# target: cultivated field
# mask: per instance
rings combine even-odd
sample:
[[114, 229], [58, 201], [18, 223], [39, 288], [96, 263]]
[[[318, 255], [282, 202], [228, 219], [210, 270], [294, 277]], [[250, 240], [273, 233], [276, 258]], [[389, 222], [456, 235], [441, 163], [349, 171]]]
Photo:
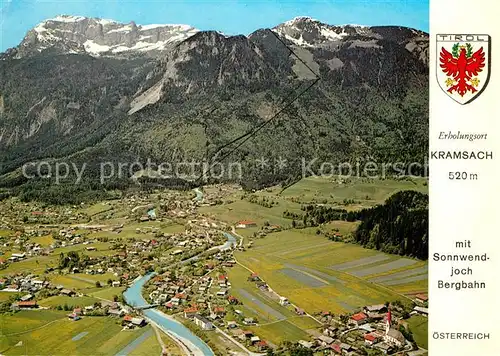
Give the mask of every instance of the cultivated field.
[[278, 293], [311, 313], [326, 311], [337, 313], [351, 312], [364, 306], [398, 299], [404, 301], [409, 299], [404, 296], [427, 290], [427, 262], [386, 254], [373, 250], [365, 249], [357, 245], [330, 241], [321, 235], [317, 235], [314, 228], [300, 230], [290, 230], [270, 234], [261, 239], [256, 239], [253, 247], [244, 252], [236, 253], [236, 260], [257, 273]]
[[350, 178], [341, 183], [338, 178], [329, 179], [321, 177], [310, 177], [301, 180], [281, 193], [282, 197], [293, 197], [304, 203], [309, 202], [331, 204], [338, 204], [342, 203], [346, 200], [354, 201], [352, 208], [371, 206], [382, 202], [395, 193], [402, 190], [415, 190], [423, 192], [427, 192], [427, 187], [424, 179], [402, 180], [396, 180], [390, 179], [384, 180], [363, 178]]
[[[248, 329], [254, 331], [261, 337], [277, 345], [284, 340], [299, 340], [308, 338], [307, 330], [316, 328], [321, 325], [313, 319], [307, 316], [298, 316], [293, 309], [289, 307], [281, 306], [275, 297], [256, 288], [254, 283], [247, 280], [249, 273], [245, 268], [237, 265], [228, 270], [229, 279], [232, 283], [231, 294], [239, 299], [243, 304], [234, 306], [234, 309], [240, 312], [245, 317], [255, 318], [259, 326], [249, 326]], [[227, 320], [235, 320], [236, 316], [230, 313], [226, 317]]]
[[[301, 206], [305, 204], [323, 204], [348, 210], [356, 210], [382, 203], [389, 197], [400, 190], [415, 190], [427, 193], [427, 187], [425, 179], [403, 180], [392, 180], [364, 179], [352, 178], [342, 183], [335, 179], [329, 179], [320, 177], [303, 179], [294, 185], [284, 190], [279, 187], [268, 188], [253, 194], [256, 200], [265, 199], [273, 204], [270, 208], [248, 200], [249, 194], [236, 190], [224, 198], [225, 204], [201, 207], [200, 212], [215, 217], [220, 220], [233, 224], [242, 220], [253, 220], [260, 226], [266, 222], [283, 226], [290, 226], [291, 220], [283, 216], [284, 211], [301, 214]], [[259, 229], [252, 228], [239, 231], [243, 236], [250, 236]]]
[[[128, 354], [146, 354], [141, 347], [143, 342], [151, 343], [150, 337], [154, 335], [150, 326], [137, 330], [122, 330], [121, 320], [108, 317], [85, 317], [78, 321], [67, 320], [66, 312], [46, 311], [26, 311], [10, 316], [6, 315], [0, 316], [0, 353], [7, 355], [24, 355], [28, 354], [47, 355], [105, 355]], [[156, 354], [160, 354], [160, 348], [158, 344], [156, 346], [150, 345], [152, 350], [157, 350]]]

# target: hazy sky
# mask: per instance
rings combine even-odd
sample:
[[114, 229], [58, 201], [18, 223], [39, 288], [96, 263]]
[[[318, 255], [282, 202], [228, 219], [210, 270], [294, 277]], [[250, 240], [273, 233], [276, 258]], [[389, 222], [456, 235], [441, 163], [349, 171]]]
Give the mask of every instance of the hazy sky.
[[127, 23], [133, 20], [138, 24], [187, 24], [202, 30], [217, 30], [229, 35], [236, 34], [248, 34], [259, 28], [271, 27], [298, 16], [309, 16], [329, 24], [394, 25], [406, 26], [429, 32], [429, 0], [304, 0], [300, 1], [296, 0], [182, 0], [172, 1], [164, 0], [0, 0], [1, 5], [0, 26], [0, 51], [17, 45], [22, 39], [27, 31], [43, 20], [63, 14], [105, 18]]

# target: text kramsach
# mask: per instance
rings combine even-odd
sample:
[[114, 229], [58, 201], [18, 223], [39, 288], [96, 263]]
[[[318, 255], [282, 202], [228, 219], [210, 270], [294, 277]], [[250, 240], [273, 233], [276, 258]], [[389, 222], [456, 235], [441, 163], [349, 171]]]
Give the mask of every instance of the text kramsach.
[[493, 151], [431, 151], [431, 159], [450, 159], [461, 160], [461, 159], [465, 160], [469, 159], [472, 160], [476, 160], [493, 159]]

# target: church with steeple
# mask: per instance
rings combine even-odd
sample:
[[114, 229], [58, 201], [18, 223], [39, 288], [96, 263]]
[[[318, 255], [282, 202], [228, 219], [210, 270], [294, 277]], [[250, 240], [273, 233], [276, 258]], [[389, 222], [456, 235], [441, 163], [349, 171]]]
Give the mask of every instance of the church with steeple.
[[405, 343], [405, 338], [402, 333], [398, 330], [392, 328], [392, 317], [390, 308], [389, 308], [387, 313], [385, 325], [385, 331], [384, 340], [387, 344], [392, 345], [398, 348], [403, 346]]

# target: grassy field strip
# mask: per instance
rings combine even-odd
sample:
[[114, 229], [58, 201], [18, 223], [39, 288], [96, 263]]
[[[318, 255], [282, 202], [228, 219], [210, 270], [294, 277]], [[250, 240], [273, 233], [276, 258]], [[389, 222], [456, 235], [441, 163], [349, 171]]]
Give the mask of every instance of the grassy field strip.
[[74, 279], [91, 284], [91, 285], [95, 284], [96, 280], [94, 280], [87, 278], [82, 277], [74, 275], [70, 275], [67, 277]]
[[[266, 253], [273, 253], [277, 254], [279, 252], [283, 250], [283, 244], [287, 244], [287, 243], [286, 239], [277, 239], [277, 241], [272, 243], [266, 243], [265, 245], [259, 246], [254, 246], [253, 245], [252, 250], [266, 250]], [[311, 242], [304, 239], [303, 241], [294, 241], [294, 245], [295, 247], [304, 248], [314, 248], [314, 246], [311, 246]], [[283, 252], [285, 253], [288, 251], [286, 250]], [[279, 234], [274, 234], [277, 235]]]
[[296, 252], [300, 252], [301, 251], [314, 249], [326, 246], [331, 245], [331, 242], [327, 242], [327, 243], [320, 244], [312, 246], [309, 245], [301, 247], [290, 249], [287, 250], [282, 252], [277, 253], [273, 253], [273, 255], [282, 256], [286, 256], [292, 254]]
[[89, 295], [98, 299], [109, 301], [113, 301], [113, 296], [122, 294], [125, 289], [125, 287], [109, 287], [107, 288], [98, 289], [95, 291], [93, 291], [89, 293]]
[[341, 263], [372, 256], [379, 253], [372, 250], [363, 248], [359, 246], [338, 242], [332, 242], [331, 247], [322, 249], [322, 250], [313, 254], [299, 256], [300, 258], [294, 256], [293, 259], [300, 264], [308, 264], [307, 261], [314, 261], [315, 264], [321, 266], [331, 266], [335, 260], [339, 264]]
[[245, 289], [242, 288], [238, 290], [238, 293], [242, 295], [247, 299], [251, 301], [262, 310], [269, 315], [273, 315], [276, 319], [280, 320], [284, 320], [287, 318], [283, 314], [278, 311], [277, 311], [262, 301], [252, 293], [251, 293]]
[[407, 278], [400, 279], [393, 281], [388, 281], [381, 283], [387, 286], [391, 286], [403, 284], [407, 284], [413, 282], [424, 280], [425, 280], [429, 277], [428, 276], [427, 274], [421, 274], [423, 275], [418, 275], [410, 277], [405, 277]]
[[398, 285], [392, 286], [390, 287], [396, 291], [396, 292], [401, 293], [408, 295], [413, 295], [421, 293], [428, 293], [428, 280], [423, 280], [411, 283], [410, 283], [403, 285]]
[[330, 268], [334, 270], [338, 270], [341, 271], [353, 268], [361, 267], [367, 265], [387, 260], [391, 257], [388, 256], [383, 254], [376, 254], [376, 255], [359, 259], [331, 266]]
[[420, 315], [413, 315], [408, 321], [409, 326], [413, 333], [414, 338], [418, 345], [427, 350], [428, 348], [428, 319]]
[[86, 336], [87, 334], [88, 336], [88, 332], [81, 332], [81, 333], [77, 335], [72, 338], [72, 341], [77, 341]]
[[110, 205], [105, 204], [101, 203], [97, 203], [89, 207], [82, 211], [84, 213], [90, 217], [92, 217], [101, 213], [109, 211], [113, 209], [114, 208]]
[[336, 282], [344, 284], [345, 283], [344, 281], [340, 279], [323, 272], [307, 267], [303, 266], [299, 266], [294, 264], [289, 263], [285, 263], [284, 265], [289, 268], [300, 270], [300, 271], [309, 273], [317, 277], [321, 277], [323, 279], [329, 281], [324, 283], [330, 284], [328, 283], [330, 282]]
[[330, 242], [327, 249], [326, 245], [318, 248], [312, 248], [308, 250], [303, 250], [299, 252], [286, 255], [280, 255], [276, 257], [298, 260], [306, 260], [312, 258], [319, 258], [324, 257], [331, 258], [332, 254], [336, 254], [340, 253], [343, 248], [342, 246], [334, 243], [335, 242]]
[[314, 288], [326, 286], [330, 283], [315, 276], [299, 270], [290, 268], [286, 268], [278, 271], [286, 276], [296, 280], [310, 288]]
[[368, 180], [364, 181], [360, 180], [354, 183], [339, 184], [337, 181], [316, 177], [309, 177], [303, 179], [291, 186], [281, 192], [279, 196], [288, 197], [298, 197], [303, 201], [310, 201], [314, 199], [321, 203], [325, 199], [329, 202], [341, 202], [345, 199], [353, 199], [360, 202], [364, 205], [373, 205], [384, 201], [391, 195], [402, 190], [414, 190], [424, 192], [428, 191], [424, 180], [417, 179], [412, 181], [405, 180], [395, 181]]
[[401, 258], [396, 260], [383, 264], [371, 267], [361, 269], [347, 272], [358, 277], [364, 277], [375, 274], [379, 273], [388, 272], [397, 269], [409, 266], [416, 263], [418, 261], [405, 258]]
[[116, 356], [126, 356], [133, 351], [138, 347], [147, 339], [151, 336], [153, 335], [153, 330], [149, 329], [130, 343], [126, 347], [116, 354]]
[[428, 265], [425, 265], [425, 266], [417, 268], [406, 270], [399, 272], [392, 273], [390, 274], [377, 277], [372, 277], [368, 279], [371, 282], [380, 283], [392, 281], [402, 279], [416, 275], [424, 274], [425, 276], [428, 272]]
[[[319, 325], [316, 321], [308, 316], [291, 316], [293, 317], [288, 317], [286, 320], [291, 323], [297, 326], [300, 326], [293, 323], [297, 320], [306, 319], [312, 320], [314, 324], [310, 325], [311, 328], [315, 327]], [[262, 326], [266, 326], [282, 322], [284, 320], [276, 320], [266, 323], [260, 323], [257, 325]]]
[[[242, 267], [246, 270], [251, 273], [255, 273], [256, 272], [247, 267], [243, 264], [236, 260], [237, 264]], [[322, 324], [322, 322], [321, 321], [317, 319], [313, 316], [306, 312], [306, 314], [304, 315], [308, 316], [317, 322], [318, 324]], [[290, 303], [292, 307], [299, 308], [298, 306], [293, 304], [294, 303]]]
[[[405, 266], [383, 271], [384, 272], [379, 272], [363, 276], [364, 279], [372, 279], [380, 277], [386, 277], [391, 276], [396, 273], [404, 272], [419, 268], [424, 267], [428, 264], [426, 261], [422, 261], [416, 260], [416, 263], [412, 264], [405, 265]], [[381, 266], [381, 264], [377, 264], [375, 265], [371, 265], [364, 268], [366, 269]], [[388, 262], [393, 262], [397, 260], [398, 259], [393, 259]], [[353, 271], [349, 270], [345, 272], [351, 273]], [[360, 270], [354, 270], [356, 271], [354, 272], [358, 271]]]
[[96, 303], [99, 299], [92, 297], [80, 297], [58, 296], [54, 296], [41, 300], [38, 302], [40, 306], [47, 307], [54, 307], [66, 305], [74, 307], [74, 308], [79, 307], [83, 307], [92, 305]]
[[38, 274], [42, 273], [48, 266], [53, 266], [53, 267], [57, 265], [58, 257], [56, 256], [38, 256], [23, 260], [23, 261], [11, 263], [6, 269], [2, 270], [2, 274], [15, 274], [20, 272], [29, 271], [34, 274]]
[[283, 320], [276, 323], [270, 325], [249, 327], [250, 330], [257, 333], [262, 338], [268, 340], [272, 340], [274, 344], [278, 345], [282, 342], [286, 340], [291, 341], [298, 341], [302, 339], [305, 340], [310, 336], [307, 332], [286, 320]]
[[15, 292], [6, 292], [0, 291], [0, 302], [8, 300], [11, 296], [15, 295]]
[[36, 328], [31, 329], [20, 332], [8, 334], [0, 334], [0, 337], [7, 337], [21, 335], [35, 331], [39, 330], [52, 324], [60, 321], [65, 319], [65, 317], [62, 318], [58, 320], [54, 320], [49, 322], [48, 323]]
[[55, 241], [51, 235], [47, 235], [43, 236], [39, 236], [31, 238], [31, 240], [33, 243], [37, 243], [41, 245], [42, 246], [47, 247], [49, 246]]
[[9, 230], [0, 229], [0, 236], [4, 237], [4, 236], [6, 237], [12, 234], [15, 231]]

